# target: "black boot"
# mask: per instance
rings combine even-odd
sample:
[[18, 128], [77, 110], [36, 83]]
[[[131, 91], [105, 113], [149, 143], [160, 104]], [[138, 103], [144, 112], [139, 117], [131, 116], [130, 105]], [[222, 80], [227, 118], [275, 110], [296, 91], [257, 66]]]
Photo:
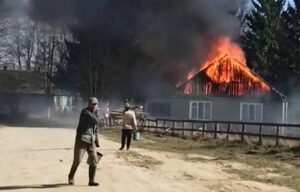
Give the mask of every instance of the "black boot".
[[96, 168], [98, 167], [90, 166], [89, 167], [89, 186], [99, 186], [99, 184], [94, 181], [96, 172]]
[[76, 172], [77, 168], [78, 167], [74, 168], [76, 167], [71, 167], [70, 174], [69, 172], [68, 178], [68, 182], [70, 185], [74, 185], [74, 176]]

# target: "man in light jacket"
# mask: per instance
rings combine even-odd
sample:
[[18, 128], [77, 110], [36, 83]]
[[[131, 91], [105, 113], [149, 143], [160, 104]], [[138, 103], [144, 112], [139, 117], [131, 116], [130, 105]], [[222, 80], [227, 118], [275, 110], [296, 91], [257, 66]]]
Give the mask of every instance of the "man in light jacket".
[[137, 131], [137, 122], [136, 117], [134, 111], [130, 110], [130, 106], [129, 103], [126, 103], [125, 105], [125, 109], [123, 112], [122, 118], [123, 122], [122, 129], [121, 146], [120, 150], [123, 150], [125, 146], [125, 142], [126, 143], [126, 147], [128, 151], [130, 148], [132, 135], [133, 131]]

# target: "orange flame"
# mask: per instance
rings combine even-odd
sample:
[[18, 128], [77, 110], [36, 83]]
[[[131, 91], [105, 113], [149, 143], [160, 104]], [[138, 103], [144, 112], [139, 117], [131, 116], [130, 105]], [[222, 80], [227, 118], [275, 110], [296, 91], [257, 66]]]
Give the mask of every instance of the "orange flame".
[[244, 65], [246, 66], [246, 62], [245, 55], [242, 49], [236, 44], [232, 42], [231, 42], [230, 38], [226, 37], [218, 37], [213, 43], [211, 47], [211, 51], [209, 56], [208, 54], [208, 58], [201, 67], [200, 70], [207, 67], [209, 65], [222, 57], [226, 55], [228, 55], [233, 58], [239, 61]]
[[[187, 80], [191, 80], [196, 74], [200, 72], [204, 72], [209, 78], [212, 83], [219, 84], [228, 84], [232, 83], [236, 84], [231, 87], [237, 91], [232, 91], [237, 95], [241, 95], [248, 91], [252, 89], [258, 89], [262, 92], [266, 92], [271, 90], [270, 86], [268, 85], [261, 79], [256, 75], [247, 67], [246, 62], [245, 55], [242, 49], [236, 44], [231, 41], [230, 38], [224, 37], [220, 37], [215, 40], [211, 46], [211, 51], [207, 59], [204, 63], [200, 65], [199, 71], [192, 70], [188, 75]], [[192, 94], [192, 88], [190, 84], [187, 84], [185, 90], [185, 94]], [[205, 86], [205, 93], [210, 93], [212, 89], [212, 84], [210, 83]], [[219, 91], [222, 92], [223, 90]]]

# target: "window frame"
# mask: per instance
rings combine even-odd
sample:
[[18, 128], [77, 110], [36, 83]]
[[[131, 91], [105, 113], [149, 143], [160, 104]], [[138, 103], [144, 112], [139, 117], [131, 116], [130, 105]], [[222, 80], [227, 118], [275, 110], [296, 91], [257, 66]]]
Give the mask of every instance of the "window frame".
[[[192, 120], [212, 120], [213, 103], [214, 102], [208, 101], [199, 101], [191, 100], [193, 101], [189, 101], [189, 119]], [[199, 106], [200, 102], [203, 106], [203, 117], [201, 118], [199, 118]], [[210, 108], [209, 118], [205, 118], [206, 114], [206, 104], [209, 104]], [[196, 102], [196, 117], [198, 118], [192, 118], [193, 112], [192, 114], [193, 108], [193, 104], [195, 104]]]
[[[263, 122], [264, 112], [263, 103], [240, 103], [240, 121], [243, 121], [243, 106], [247, 106], [247, 120], [245, 121], [250, 122]], [[250, 106], [254, 106], [254, 115], [254, 120], [250, 120]], [[261, 110], [260, 113], [261, 113], [260, 115], [260, 119], [255, 119], [257, 117], [258, 117], [256, 113], [258, 111], [256, 110], [259, 105]]]

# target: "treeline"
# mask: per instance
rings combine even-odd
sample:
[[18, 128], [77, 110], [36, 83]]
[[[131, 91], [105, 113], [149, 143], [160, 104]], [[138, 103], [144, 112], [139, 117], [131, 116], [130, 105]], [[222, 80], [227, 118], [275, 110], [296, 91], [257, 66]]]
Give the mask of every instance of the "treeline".
[[[66, 1], [69, 8], [66, 12], [73, 10], [72, 14], [63, 15], [61, 8], [61, 1], [55, 0], [49, 4], [52, 11], [57, 12], [57, 19], [51, 11], [47, 16], [48, 1], [34, 1], [36, 6], [34, 10], [41, 10], [33, 19], [26, 19], [8, 18], [0, 15], [0, 51], [0, 65], [19, 70], [36, 70], [44, 73], [46, 83], [50, 94], [52, 84], [59, 88], [68, 90], [86, 96], [92, 95], [103, 99], [115, 96], [133, 97], [137, 99], [143, 99], [164, 93], [172, 93], [180, 75], [185, 76], [186, 69], [195, 66], [187, 64], [194, 62], [199, 65], [194, 59], [196, 54], [205, 55], [209, 38], [214, 35], [230, 35], [229, 31], [237, 31], [235, 23], [240, 23], [240, 43], [245, 50], [248, 66], [278, 89], [287, 95], [299, 88], [300, 76], [300, 1], [296, 0], [292, 6], [284, 0], [254, 0], [245, 8], [226, 3], [222, 0], [211, 3], [213, 1], [183, 1], [193, 2], [195, 6], [179, 1], [167, 0], [169, 1], [151, 0], [144, 1], [136, 0], [92, 1], [88, 3], [80, 0]], [[51, 25], [57, 20], [63, 20], [63, 25]], [[65, 18], [73, 18], [64, 22]]]
[[59, 27], [55, 27], [47, 24], [35, 21], [24, 15], [18, 17], [14, 17], [8, 14], [3, 14], [0, 20], [0, 66], [1, 70], [35, 71], [40, 72], [43, 76], [46, 92], [50, 95], [53, 84], [54, 76], [57, 70], [57, 65], [66, 65], [68, 58], [68, 50], [65, 42], [71, 40], [71, 34]]
[[287, 95], [299, 90], [300, 80], [300, 1], [296, 0], [294, 5], [288, 4], [286, 5], [287, 2], [283, 0], [252, 0], [252, 6], [251, 11], [244, 16], [243, 21], [243, 32], [241, 38], [241, 42], [246, 53], [247, 57], [248, 65], [274, 86]]

